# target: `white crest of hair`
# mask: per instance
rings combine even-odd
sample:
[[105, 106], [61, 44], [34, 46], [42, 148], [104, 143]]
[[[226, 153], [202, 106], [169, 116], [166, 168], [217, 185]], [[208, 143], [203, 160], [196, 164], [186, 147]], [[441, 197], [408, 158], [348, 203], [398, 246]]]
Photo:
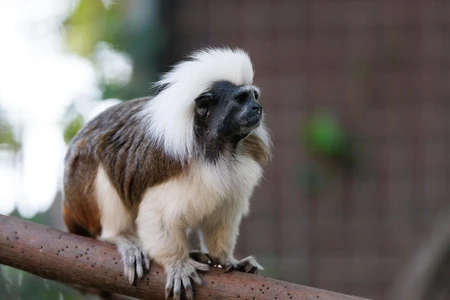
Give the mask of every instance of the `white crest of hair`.
[[165, 88], [149, 102], [143, 112], [150, 122], [147, 129], [151, 137], [159, 143], [167, 154], [181, 161], [188, 161], [196, 151], [194, 125], [195, 99], [215, 82], [225, 80], [237, 85], [251, 85], [253, 81], [253, 66], [247, 53], [240, 49], [218, 48], [208, 48], [194, 53], [189, 59], [178, 64], [169, 72], [164, 75], [154, 86]]

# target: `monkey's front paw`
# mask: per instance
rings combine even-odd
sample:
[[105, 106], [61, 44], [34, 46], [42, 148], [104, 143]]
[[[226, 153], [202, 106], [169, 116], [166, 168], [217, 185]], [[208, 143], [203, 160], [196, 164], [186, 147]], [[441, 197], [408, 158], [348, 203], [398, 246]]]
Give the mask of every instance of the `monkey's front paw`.
[[131, 284], [133, 284], [137, 276], [140, 280], [143, 276], [150, 268], [150, 262], [148, 257], [145, 253], [141, 251], [140, 247], [132, 241], [127, 239], [116, 242], [117, 248], [121, 256], [124, 267], [124, 273], [127, 278]]
[[249, 256], [239, 261], [237, 261], [233, 259], [227, 259], [222, 265], [221, 263], [222, 266], [225, 270], [225, 272], [229, 272], [233, 270], [249, 273], [252, 273], [257, 274], [259, 270], [264, 270], [264, 269], [256, 260], [253, 256]]
[[170, 265], [164, 267], [167, 275], [167, 281], [165, 289], [166, 300], [173, 291], [173, 300], [179, 300], [181, 293], [181, 288], [183, 287], [185, 291], [186, 298], [190, 300], [194, 299], [193, 296], [193, 290], [192, 288], [191, 279], [198, 284], [201, 285], [202, 281], [197, 273], [197, 270], [202, 271], [208, 271], [210, 267], [206, 264], [200, 263], [190, 258], [184, 261], [180, 261]]

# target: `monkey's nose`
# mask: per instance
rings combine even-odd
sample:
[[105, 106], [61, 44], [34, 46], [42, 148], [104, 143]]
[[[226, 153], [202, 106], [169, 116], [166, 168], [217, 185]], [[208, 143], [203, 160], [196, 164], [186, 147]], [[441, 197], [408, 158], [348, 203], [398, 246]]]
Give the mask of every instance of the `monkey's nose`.
[[257, 115], [261, 115], [262, 111], [262, 106], [257, 103], [254, 103], [252, 106], [252, 111], [256, 112]]

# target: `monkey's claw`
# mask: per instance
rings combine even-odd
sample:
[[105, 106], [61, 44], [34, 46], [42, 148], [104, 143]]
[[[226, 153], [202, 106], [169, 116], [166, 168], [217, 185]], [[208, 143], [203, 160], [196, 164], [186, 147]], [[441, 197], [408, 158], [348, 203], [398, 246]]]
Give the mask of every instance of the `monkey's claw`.
[[150, 261], [148, 257], [134, 242], [130, 240], [122, 241], [117, 243], [117, 249], [121, 256], [124, 267], [124, 273], [131, 285], [135, 282], [136, 278], [141, 279], [144, 275], [150, 268]]
[[184, 288], [186, 297], [189, 300], [193, 300], [193, 290], [191, 282], [191, 279], [198, 284], [201, 285], [202, 281], [197, 273], [197, 270], [202, 271], [208, 271], [210, 267], [206, 264], [200, 263], [190, 258], [185, 261], [178, 262], [166, 267], [167, 279], [165, 290], [165, 294], [166, 300], [172, 292], [173, 296], [173, 300], [179, 300], [181, 295], [181, 288]]
[[253, 256], [249, 256], [239, 261], [229, 261], [225, 262], [222, 266], [224, 268], [225, 272], [230, 272], [233, 270], [249, 273], [259, 274], [258, 273], [259, 270], [264, 270], [264, 269], [256, 260]]

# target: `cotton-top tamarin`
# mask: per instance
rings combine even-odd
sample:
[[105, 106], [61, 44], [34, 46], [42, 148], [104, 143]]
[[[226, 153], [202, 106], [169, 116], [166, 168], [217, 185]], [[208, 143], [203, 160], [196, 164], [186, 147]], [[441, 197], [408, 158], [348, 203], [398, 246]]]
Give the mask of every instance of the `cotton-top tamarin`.
[[249, 57], [242, 49], [210, 48], [195, 53], [187, 60], [178, 64], [157, 83], [158, 93], [152, 98], [142, 98], [122, 103], [109, 108], [86, 125], [71, 142], [65, 160], [64, 189], [64, 220], [70, 232], [115, 243], [123, 261], [125, 274], [131, 283], [149, 269], [149, 259], [162, 265], [167, 276], [166, 297], [173, 293], [173, 299], [179, 299], [183, 287], [188, 299], [193, 299], [191, 280], [201, 284], [197, 271], [208, 271], [209, 265], [195, 260], [190, 256], [187, 231], [198, 230], [203, 253], [227, 270], [234, 269], [249, 271], [263, 269], [252, 256], [237, 261], [233, 255], [241, 220], [249, 211], [249, 200], [262, 175], [262, 167], [271, 157], [271, 142], [263, 121], [262, 107], [259, 102], [260, 90], [253, 85], [253, 68]]

